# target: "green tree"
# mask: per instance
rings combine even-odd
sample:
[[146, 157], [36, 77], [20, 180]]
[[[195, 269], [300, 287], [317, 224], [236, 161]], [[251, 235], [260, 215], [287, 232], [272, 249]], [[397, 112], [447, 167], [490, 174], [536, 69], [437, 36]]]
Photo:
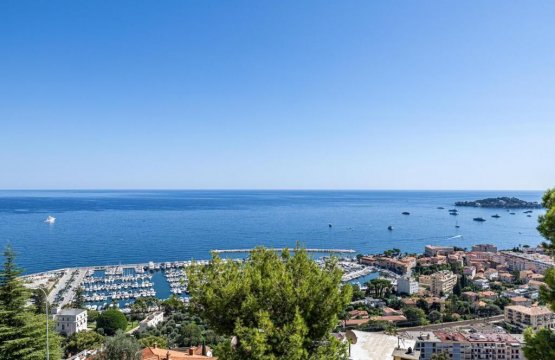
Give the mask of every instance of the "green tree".
[[427, 323], [426, 316], [425, 312], [421, 309], [412, 307], [409, 307], [404, 310], [404, 314], [408, 321], [415, 324], [416, 326], [421, 325], [423, 325]]
[[97, 319], [100, 314], [98, 311], [94, 310], [87, 310], [87, 318], [89, 323], [96, 322]]
[[[38, 314], [45, 314], [46, 297], [45, 295], [46, 289], [41, 287], [41, 289], [33, 289], [32, 292], [31, 299], [33, 303], [35, 306], [35, 312]], [[43, 289], [45, 292], [42, 291]]]
[[201, 343], [203, 338], [202, 333], [202, 329], [195, 323], [190, 323], [181, 327], [180, 333], [181, 339], [181, 343], [185, 346], [195, 346]]
[[544, 215], [540, 215], [538, 219], [538, 226], [537, 228], [540, 233], [548, 242], [544, 242], [544, 247], [549, 250], [550, 250], [552, 254], [555, 253], [555, 188], [547, 190], [544, 194], [542, 200], [542, 206], [546, 209], [546, 213]]
[[133, 337], [125, 334], [121, 331], [118, 331], [115, 336], [106, 338], [106, 341], [104, 345], [104, 349], [100, 355], [100, 360], [140, 360], [141, 356], [141, 346], [137, 340]]
[[367, 287], [370, 295], [371, 295], [377, 298], [386, 298], [389, 294], [393, 286], [392, 285], [391, 281], [386, 279], [376, 278], [371, 280], [367, 283]]
[[167, 348], [168, 346], [168, 341], [164, 337], [158, 336], [150, 335], [143, 338], [139, 339], [139, 344], [143, 347], [152, 347], [157, 346], [161, 348]]
[[67, 355], [71, 354], [75, 354], [84, 350], [91, 349], [99, 349], [104, 342], [104, 337], [96, 332], [92, 331], [81, 331], [74, 334], [67, 338], [65, 342], [65, 351]]
[[431, 360], [449, 360], [451, 359], [448, 353], [446, 352], [440, 352], [442, 353], [437, 353], [432, 355]]
[[208, 323], [219, 334], [236, 339], [232, 345], [230, 341], [225, 342], [218, 349], [218, 357], [223, 360], [248, 359], [256, 360], [277, 359], [299, 360], [312, 359], [342, 359], [346, 357], [346, 348], [330, 334], [338, 324], [339, 314], [351, 300], [351, 286], [340, 287], [342, 273], [334, 259], [329, 260], [321, 267], [309, 257], [305, 250], [297, 248], [293, 257], [286, 249], [280, 256], [274, 252], [263, 248], [258, 248], [242, 263], [222, 260], [215, 253], [207, 266], [197, 265], [188, 268], [189, 286], [191, 297], [191, 305]]
[[428, 315], [428, 319], [431, 323], [435, 323], [440, 322], [440, 321], [442, 318], [442, 316], [440, 312], [436, 310], [432, 310]]
[[83, 288], [79, 286], [76, 290], [74, 300], [72, 306], [75, 308], [80, 309], [84, 309], [85, 307], [85, 303], [84, 290]]
[[525, 357], [530, 360], [548, 360], [555, 359], [555, 333], [548, 329], [541, 329], [535, 333], [530, 327], [524, 331], [525, 345], [523, 349]]
[[[36, 315], [34, 306], [28, 308], [27, 303], [30, 299], [31, 294], [24, 286], [20, 278], [21, 270], [17, 268], [15, 261], [15, 254], [9, 244], [4, 251], [4, 264], [0, 274], [0, 354], [2, 360], [43, 360], [46, 356], [46, 319], [44, 313]], [[49, 325], [50, 334], [49, 339], [49, 345], [50, 358], [56, 360], [61, 359], [60, 338], [56, 333], [52, 321]]]
[[174, 294], [172, 294], [169, 298], [165, 300], [160, 303], [161, 307], [163, 308], [166, 315], [173, 313], [173, 312], [182, 311], [185, 309], [185, 304]]
[[127, 320], [124, 314], [120, 311], [116, 309], [108, 309], [100, 314], [97, 319], [96, 324], [97, 329], [102, 329], [106, 335], [111, 336], [115, 334], [119, 330], [125, 331], [127, 327]]

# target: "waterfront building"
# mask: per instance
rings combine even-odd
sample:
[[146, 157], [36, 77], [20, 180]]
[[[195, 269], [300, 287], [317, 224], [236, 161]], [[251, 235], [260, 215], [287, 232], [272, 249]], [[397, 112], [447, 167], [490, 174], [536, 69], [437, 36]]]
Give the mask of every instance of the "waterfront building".
[[447, 294], [451, 293], [453, 289], [457, 282], [457, 276], [452, 272], [448, 270], [444, 270], [435, 273], [431, 275], [431, 279], [430, 290], [435, 296], [442, 296], [443, 294]]
[[164, 313], [161, 311], [159, 311], [148, 315], [146, 318], [141, 321], [139, 325], [141, 330], [146, 329], [150, 327], [155, 327], [162, 322], [163, 322], [164, 318]]
[[524, 253], [508, 251], [504, 251], [503, 254], [509, 270], [513, 271], [532, 270], [537, 273], [544, 274], [546, 270], [555, 266], [555, 262], [550, 256], [542, 254], [536, 253]]
[[521, 305], [511, 305], [504, 308], [504, 319], [506, 323], [513, 325], [523, 330], [528, 327], [530, 327], [536, 330], [543, 328], [555, 329], [555, 314], [548, 308], [544, 306], [533, 306], [529, 307]]
[[440, 246], [426, 245], [424, 255], [428, 257], [433, 257], [439, 255], [443, 255], [445, 256], [450, 254], [454, 252], [455, 251], [453, 246]]
[[397, 279], [397, 293], [400, 294], [406, 294], [411, 295], [417, 293], [419, 290], [419, 285], [418, 281], [415, 280], [408, 276], [404, 276]]
[[64, 334], [68, 336], [78, 332], [87, 330], [87, 311], [82, 309], [74, 309], [68, 308], [66, 309], [61, 309], [54, 317], [56, 321], [56, 329], [60, 334]]
[[393, 258], [381, 256], [364, 256], [360, 258], [360, 263], [385, 269], [401, 274], [405, 274], [410, 272], [416, 265], [416, 258], [408, 256], [403, 258]]
[[522, 348], [523, 344], [519, 338], [501, 331], [487, 331], [471, 329], [451, 331], [449, 330], [435, 331], [409, 331], [405, 333], [405, 336], [416, 341], [415, 349], [420, 352], [420, 360], [431, 360], [434, 354], [447, 353], [450, 359], [455, 360], [481, 359], [498, 360], [504, 360], [508, 359], [517, 360], [525, 360]]
[[496, 253], [497, 251], [497, 246], [492, 244], [477, 244], [472, 246], [472, 251], [475, 252], [489, 252]]

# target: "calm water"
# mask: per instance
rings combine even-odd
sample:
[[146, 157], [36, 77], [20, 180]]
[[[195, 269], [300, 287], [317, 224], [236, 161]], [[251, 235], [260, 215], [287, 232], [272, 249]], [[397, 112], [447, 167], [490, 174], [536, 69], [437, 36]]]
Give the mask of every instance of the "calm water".
[[[28, 273], [74, 266], [180, 260], [209, 258], [209, 249], [245, 248], [263, 245], [274, 247], [293, 247], [298, 240], [307, 247], [330, 248], [351, 248], [363, 253], [371, 253], [394, 247], [407, 251], [422, 252], [425, 244], [451, 244], [467, 247], [473, 243], [488, 242], [506, 248], [525, 243], [535, 245], [542, 241], [535, 228], [539, 211], [535, 210], [530, 218], [518, 210], [514, 216], [504, 210], [469, 208], [459, 208], [460, 216], [450, 216], [447, 211], [457, 200], [470, 200], [498, 196], [515, 196], [525, 200], [540, 201], [541, 192], [392, 191], [0, 191], [0, 245], [10, 242], [18, 253], [18, 262]], [[57, 220], [52, 226], [43, 222], [48, 215], [56, 216]], [[471, 219], [478, 216], [487, 218], [483, 224]], [[394, 231], [387, 231], [388, 224], [394, 226]], [[490, 218], [495, 213], [502, 216], [498, 219]], [[400, 215], [404, 211], [410, 211], [410, 216]], [[446, 210], [438, 210], [437, 206], [443, 206]]]

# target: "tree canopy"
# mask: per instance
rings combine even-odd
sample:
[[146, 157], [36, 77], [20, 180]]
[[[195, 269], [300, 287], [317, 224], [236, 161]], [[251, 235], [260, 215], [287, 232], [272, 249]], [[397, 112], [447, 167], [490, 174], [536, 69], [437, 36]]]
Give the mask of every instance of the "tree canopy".
[[71, 354], [75, 354], [88, 349], [97, 349], [101, 347], [104, 342], [104, 337], [96, 332], [92, 331], [81, 331], [74, 334], [67, 338], [65, 342], [65, 350], [67, 355]]
[[234, 337], [233, 345], [229, 340], [219, 348], [218, 357], [223, 360], [234, 359], [284, 359], [293, 360], [316, 359], [343, 359], [346, 355], [346, 349], [330, 333], [338, 325], [339, 315], [351, 299], [351, 286], [341, 287], [342, 272], [336, 265], [335, 260], [329, 260], [321, 267], [309, 257], [305, 250], [297, 248], [293, 256], [286, 250], [279, 255], [273, 251], [258, 247], [243, 263], [223, 260], [214, 253], [208, 265], [195, 265], [188, 268], [189, 286], [191, 297], [191, 304], [216, 332], [229, 338]]
[[536, 334], [529, 328], [524, 332], [525, 342], [526, 343], [523, 349], [526, 358], [530, 360], [548, 360], [555, 359], [555, 333], [548, 329], [540, 329]]
[[140, 349], [141, 351], [141, 346], [137, 340], [133, 337], [125, 334], [121, 331], [118, 331], [115, 336], [106, 338], [104, 349], [99, 356], [100, 360], [140, 360], [141, 356]]
[[[27, 306], [31, 294], [24, 286], [19, 276], [22, 272], [17, 267], [15, 261], [15, 254], [11, 247], [7, 246], [4, 252], [4, 265], [0, 273], [0, 352], [2, 360], [43, 360], [46, 356], [46, 314], [35, 314], [35, 306]], [[50, 358], [56, 360], [61, 358], [60, 338], [54, 330], [53, 321], [49, 325], [49, 344]]]
[[103, 329], [105, 334], [111, 336], [115, 334], [119, 330], [125, 331], [127, 327], [127, 320], [124, 314], [120, 311], [116, 309], [108, 309], [99, 315], [96, 321], [96, 325], [97, 329]]

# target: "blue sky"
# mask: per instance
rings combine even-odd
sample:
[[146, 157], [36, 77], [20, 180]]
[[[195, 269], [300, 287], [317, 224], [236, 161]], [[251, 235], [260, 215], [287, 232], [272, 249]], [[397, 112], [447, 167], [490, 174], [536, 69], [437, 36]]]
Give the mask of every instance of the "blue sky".
[[144, 1], [17, 1], [0, 1], [0, 188], [207, 188], [384, 189], [541, 189], [555, 185], [555, 1], [484, 1]]

